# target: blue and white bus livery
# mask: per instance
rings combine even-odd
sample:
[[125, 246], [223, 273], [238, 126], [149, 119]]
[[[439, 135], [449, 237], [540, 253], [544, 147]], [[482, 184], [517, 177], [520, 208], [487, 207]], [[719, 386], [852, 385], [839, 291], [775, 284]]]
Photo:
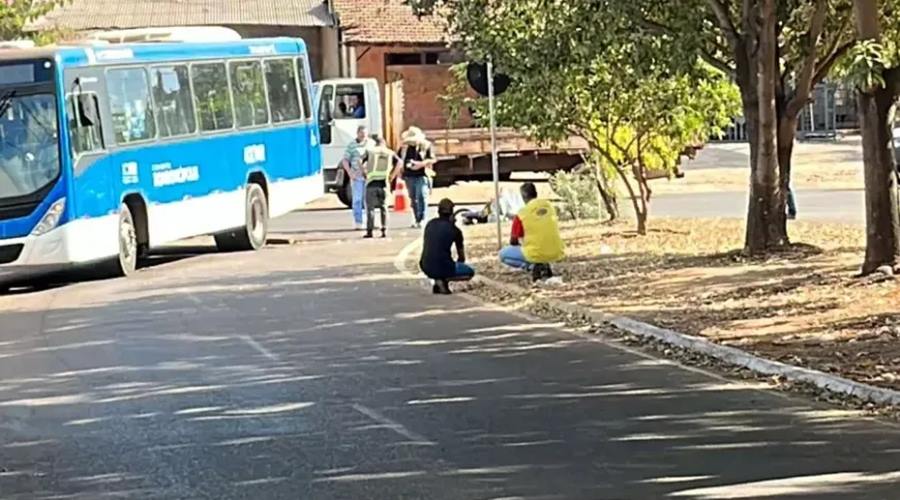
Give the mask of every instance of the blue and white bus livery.
[[323, 191], [318, 129], [312, 115], [308, 58], [303, 40], [282, 38], [212, 43], [161, 43], [0, 51], [0, 279], [85, 263], [111, 261], [115, 273], [130, 274], [148, 249], [193, 236], [213, 234], [220, 250], [258, 250], [265, 242], [269, 218], [285, 214], [320, 196]]

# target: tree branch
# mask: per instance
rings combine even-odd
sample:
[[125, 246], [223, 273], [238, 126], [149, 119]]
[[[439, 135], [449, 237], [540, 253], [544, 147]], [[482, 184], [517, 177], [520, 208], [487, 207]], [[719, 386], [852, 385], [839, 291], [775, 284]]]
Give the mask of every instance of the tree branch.
[[813, 79], [813, 85], [817, 84], [823, 80], [829, 73], [838, 60], [850, 50], [854, 45], [856, 41], [850, 41], [838, 46], [823, 59], [819, 64], [815, 72]]
[[828, 11], [828, 0], [816, 0], [815, 9], [811, 19], [805, 47], [806, 52], [799, 70], [794, 91], [786, 107], [786, 113], [788, 117], [796, 116], [808, 102], [812, 88], [816, 69], [817, 53], [816, 48], [824, 27]]
[[707, 50], [703, 49], [700, 54], [702, 59], [708, 64], [713, 67], [732, 77], [735, 73], [735, 68], [727, 62], [718, 58]]
[[720, 27], [728, 40], [732, 50], [736, 50], [740, 36], [731, 18], [727, 5], [721, 0], [707, 0], [707, 3], [714, 13]]

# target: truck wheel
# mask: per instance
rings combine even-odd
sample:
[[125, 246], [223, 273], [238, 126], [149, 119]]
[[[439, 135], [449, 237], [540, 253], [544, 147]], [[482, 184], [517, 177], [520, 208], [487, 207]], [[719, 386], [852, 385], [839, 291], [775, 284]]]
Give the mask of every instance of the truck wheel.
[[352, 186], [350, 182], [345, 182], [341, 187], [337, 189], [336, 193], [340, 202], [348, 208], [352, 207], [352, 201], [353, 197], [352, 192]]
[[258, 250], [264, 246], [267, 238], [268, 224], [268, 207], [264, 190], [257, 184], [250, 184], [247, 190], [245, 206], [245, 224], [243, 228], [225, 232], [214, 235], [217, 247], [221, 251], [253, 251]]

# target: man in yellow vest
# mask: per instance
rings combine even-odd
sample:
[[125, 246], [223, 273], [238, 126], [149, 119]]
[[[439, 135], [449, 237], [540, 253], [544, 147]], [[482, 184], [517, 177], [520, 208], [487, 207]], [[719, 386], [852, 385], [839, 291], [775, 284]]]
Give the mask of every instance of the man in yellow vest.
[[372, 137], [376, 146], [366, 151], [363, 166], [363, 171], [365, 176], [366, 186], [365, 204], [367, 219], [366, 233], [364, 238], [372, 238], [374, 229], [374, 213], [376, 209], [380, 209], [381, 229], [381, 237], [385, 239], [387, 225], [386, 190], [392, 179], [395, 166], [400, 160], [392, 150], [386, 146], [383, 138], [377, 135]]
[[563, 259], [565, 255], [564, 244], [560, 236], [555, 208], [549, 201], [538, 198], [536, 186], [531, 182], [523, 184], [520, 191], [525, 204], [513, 221], [510, 241], [510, 245], [501, 250], [499, 257], [503, 264], [519, 269], [531, 270], [534, 281], [545, 280], [554, 276], [550, 265]]

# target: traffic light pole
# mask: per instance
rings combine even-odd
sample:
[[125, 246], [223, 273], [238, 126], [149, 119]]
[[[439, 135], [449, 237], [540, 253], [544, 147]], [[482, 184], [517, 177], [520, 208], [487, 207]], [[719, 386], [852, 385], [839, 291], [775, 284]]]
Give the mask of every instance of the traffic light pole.
[[499, 173], [498, 157], [496, 141], [496, 129], [495, 106], [493, 66], [492, 59], [488, 57], [487, 66], [487, 71], [489, 110], [492, 170], [495, 198], [495, 213], [498, 250], [503, 248], [502, 235], [500, 202]]

